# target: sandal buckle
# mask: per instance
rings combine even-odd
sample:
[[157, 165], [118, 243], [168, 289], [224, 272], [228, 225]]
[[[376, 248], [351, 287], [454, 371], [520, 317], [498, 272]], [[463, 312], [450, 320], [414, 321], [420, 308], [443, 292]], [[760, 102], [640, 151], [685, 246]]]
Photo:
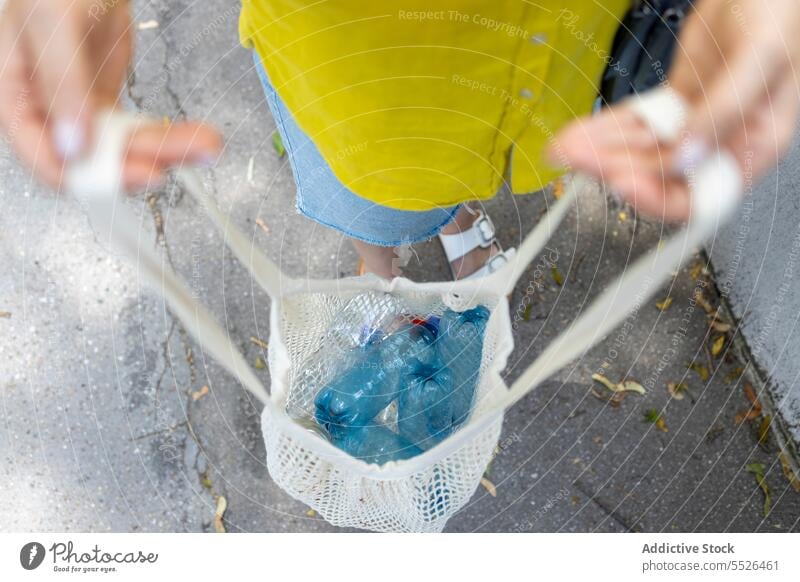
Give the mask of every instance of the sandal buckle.
[[495, 236], [496, 232], [493, 224], [490, 218], [485, 215], [483, 215], [474, 222], [473, 226], [477, 231], [481, 238], [480, 248], [487, 248], [491, 246], [495, 240]]
[[509, 263], [509, 259], [504, 251], [492, 257], [486, 264], [488, 266], [490, 274], [495, 272], [504, 266]]

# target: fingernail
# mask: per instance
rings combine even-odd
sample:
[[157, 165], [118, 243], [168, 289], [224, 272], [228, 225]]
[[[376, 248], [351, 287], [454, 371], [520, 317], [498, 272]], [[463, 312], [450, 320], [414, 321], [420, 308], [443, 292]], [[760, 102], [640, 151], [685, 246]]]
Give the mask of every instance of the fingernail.
[[71, 160], [79, 156], [83, 148], [85, 137], [83, 125], [75, 121], [60, 120], [55, 124], [54, 133], [54, 140], [57, 153], [65, 160]]
[[676, 173], [683, 174], [689, 170], [696, 167], [704, 160], [708, 157], [709, 149], [703, 140], [696, 139], [692, 139], [681, 143], [678, 150], [678, 156], [676, 157], [673, 169]]

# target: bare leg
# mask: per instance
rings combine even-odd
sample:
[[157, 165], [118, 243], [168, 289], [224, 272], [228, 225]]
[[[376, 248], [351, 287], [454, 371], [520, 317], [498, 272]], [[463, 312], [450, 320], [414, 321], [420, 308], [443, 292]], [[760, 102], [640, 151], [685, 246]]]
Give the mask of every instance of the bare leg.
[[400, 270], [395, 261], [396, 257], [394, 247], [376, 246], [353, 239], [352, 242], [357, 252], [363, 261], [365, 270], [367, 272], [373, 273], [384, 278], [389, 279], [400, 275]]
[[[490, 257], [498, 254], [499, 249], [493, 246], [485, 249], [481, 248], [476, 248], [462, 257], [451, 262], [452, 267], [457, 279], [463, 278], [473, 273], [482, 267]], [[452, 222], [442, 229], [442, 234], [457, 234], [470, 228], [477, 217], [464, 207], [462, 207]]]

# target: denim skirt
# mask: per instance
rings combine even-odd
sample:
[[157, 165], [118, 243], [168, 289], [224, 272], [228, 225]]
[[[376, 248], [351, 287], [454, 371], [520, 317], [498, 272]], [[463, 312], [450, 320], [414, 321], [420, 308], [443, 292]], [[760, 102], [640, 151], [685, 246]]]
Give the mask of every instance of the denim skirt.
[[424, 211], [404, 211], [383, 206], [359, 196], [348, 189], [337, 179], [313, 142], [299, 127], [271, 84], [258, 55], [254, 52], [255, 65], [266, 95], [266, 99], [283, 142], [293, 173], [296, 184], [296, 207], [301, 214], [318, 223], [336, 230], [347, 236], [370, 244], [382, 246], [399, 246], [426, 240], [434, 236], [455, 217], [460, 205]]

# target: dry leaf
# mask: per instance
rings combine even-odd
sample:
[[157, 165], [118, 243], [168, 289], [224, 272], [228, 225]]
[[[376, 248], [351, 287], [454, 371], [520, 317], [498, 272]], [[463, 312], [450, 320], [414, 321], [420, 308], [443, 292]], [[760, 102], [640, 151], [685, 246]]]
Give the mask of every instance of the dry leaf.
[[260, 227], [265, 234], [270, 234], [270, 230], [269, 228], [263, 220], [259, 217], [255, 219], [255, 223]]
[[604, 376], [600, 374], [593, 374], [592, 379], [600, 383], [613, 392], [617, 393], [624, 392], [635, 392], [642, 395], [646, 394], [645, 388], [637, 382], [630, 380], [626, 380], [622, 382], [615, 384], [610, 381]]
[[676, 400], [681, 400], [685, 397], [684, 393], [688, 390], [688, 385], [685, 383], [667, 383], [667, 389], [670, 395]]
[[523, 309], [522, 317], [524, 321], [529, 321], [530, 319], [533, 305], [529, 303], [529, 304], [525, 306], [524, 311]]
[[592, 387], [590, 391], [595, 397], [604, 402], [609, 403], [612, 407], [617, 408], [627, 395], [627, 392], [613, 392], [610, 396], [606, 393], [602, 393]]
[[763, 417], [763, 418], [759, 426], [758, 431], [758, 441], [761, 445], [767, 442], [769, 438], [771, 422], [771, 416], [767, 415]]
[[317, 513], [314, 509], [308, 509], [305, 514], [307, 515], [305, 516], [312, 518], [316, 517]]
[[247, 180], [250, 185], [255, 185], [254, 180], [254, 158], [255, 157], [251, 156], [248, 163], [247, 172]]
[[619, 392], [635, 392], [641, 395], [646, 394], [646, 390], [642, 385], [637, 382], [630, 380], [626, 380], [619, 384]]
[[6, 319], [11, 317], [11, 312], [4, 311], [0, 311], [0, 318], [2, 318]]
[[562, 286], [563, 284], [563, 277], [559, 271], [554, 265], [552, 268], [551, 266], [551, 274], [554, 281], [558, 286]]
[[199, 400], [201, 398], [209, 393], [209, 387], [205, 384], [201, 389], [192, 393], [192, 400], [195, 401]]
[[285, 154], [285, 148], [283, 144], [281, 135], [278, 131], [274, 131], [272, 135], [272, 144], [275, 151], [279, 157], [283, 157]]
[[792, 487], [796, 492], [800, 493], [800, 478], [796, 475], [792, 469], [791, 465], [788, 458], [785, 453], [781, 452], [779, 455], [779, 458], [783, 472]]
[[739, 379], [742, 375], [744, 370], [741, 366], [737, 366], [727, 374], [724, 378], [725, 384], [729, 384]]
[[608, 397], [604, 394], [601, 393], [593, 387], [589, 390], [594, 396], [600, 400], [604, 401], [608, 401]]
[[663, 432], [668, 432], [668, 429], [664, 420], [663, 416], [655, 409], [649, 409], [644, 412], [644, 422], [651, 423], [655, 425], [657, 429]]
[[761, 413], [761, 409], [752, 408], [746, 411], [741, 411], [736, 414], [734, 419], [736, 424], [740, 424], [745, 421], [753, 420], [759, 417]]
[[266, 366], [263, 359], [260, 357], [256, 357], [256, 358], [254, 362], [254, 366], [257, 370], [261, 370], [265, 369]]
[[762, 407], [752, 387], [749, 383], [744, 383], [743, 388], [744, 393], [747, 399], [752, 405], [750, 409], [745, 411], [741, 411], [735, 415], [735, 420], [736, 424], [740, 424], [746, 420], [752, 420], [759, 417], [762, 412]]
[[655, 306], [661, 311], [664, 311], [668, 309], [671, 305], [673, 301], [673, 298], [668, 296], [669, 297], [667, 297], [660, 301], [656, 302]]
[[158, 21], [154, 20], [148, 20], [138, 24], [138, 29], [139, 31], [154, 29], [159, 27]]
[[593, 374], [592, 379], [597, 382], [598, 382], [606, 387], [610, 390], [616, 392], [616, 385], [609, 380], [603, 375], [599, 374]]
[[696, 290], [694, 294], [694, 298], [697, 304], [699, 304], [707, 313], [711, 314], [716, 312], [716, 310], [708, 301], [705, 297], [701, 290]]
[[264, 349], [268, 349], [268, 343], [255, 336], [250, 336], [250, 341], [254, 344]]
[[765, 477], [764, 471], [765, 469], [763, 464], [755, 462], [746, 465], [745, 470], [751, 473], [755, 476], [758, 485], [764, 494], [763, 514], [765, 518], [769, 513], [771, 502], [771, 493]]
[[563, 196], [564, 185], [561, 179], [559, 179], [554, 182], [553, 194], [557, 201], [559, 199]]
[[217, 503], [214, 518], [214, 525], [216, 533], [226, 533], [225, 526], [223, 520], [224, 514], [227, 508], [227, 501], [224, 496], [220, 495], [217, 499]]
[[751, 404], [756, 407], [760, 410], [761, 406], [758, 399], [756, 394], [752, 387], [748, 382], [743, 385], [743, 390], [746, 397]]
[[627, 392], [619, 392], [613, 394], [609, 400], [610, 405], [615, 408], [617, 408], [628, 394]]
[[732, 325], [728, 323], [724, 323], [716, 319], [711, 323], [711, 328], [715, 331], [722, 333], [728, 333], [732, 329]]
[[485, 477], [482, 477], [480, 481], [481, 485], [485, 488], [489, 495], [496, 498], [497, 493], [495, 485]]
[[691, 279], [694, 280], [698, 279], [703, 273], [704, 269], [704, 265], [701, 261], [697, 261], [693, 263], [688, 272]]
[[686, 365], [687, 369], [692, 370], [698, 374], [703, 382], [707, 381], [710, 376], [708, 369], [703, 365], [696, 362], [692, 362]]
[[711, 354], [716, 357], [721, 353], [723, 348], [725, 344], [725, 336], [718, 336], [714, 341], [711, 348]]

